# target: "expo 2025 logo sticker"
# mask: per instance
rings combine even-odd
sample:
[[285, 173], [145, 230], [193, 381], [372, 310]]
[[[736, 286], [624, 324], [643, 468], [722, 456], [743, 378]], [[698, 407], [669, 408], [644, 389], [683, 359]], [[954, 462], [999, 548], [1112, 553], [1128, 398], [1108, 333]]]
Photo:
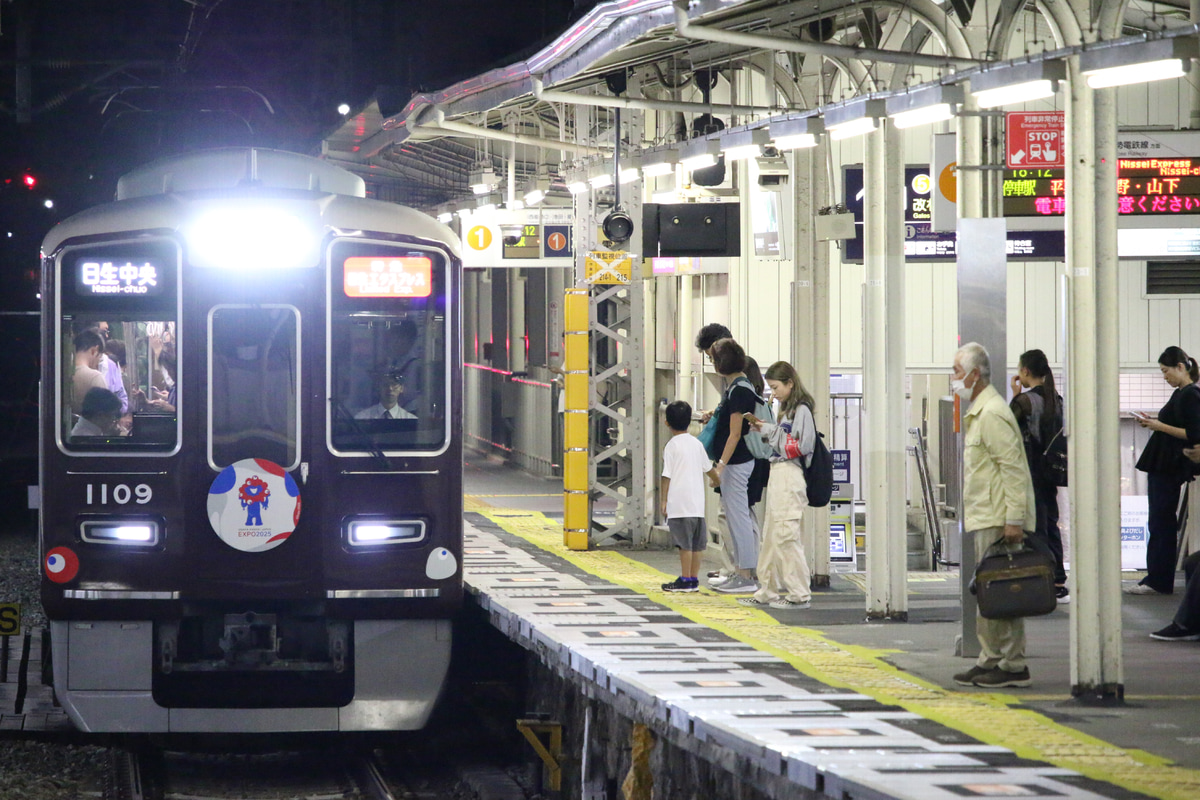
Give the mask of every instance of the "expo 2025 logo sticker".
[[226, 544], [245, 552], [262, 552], [275, 548], [290, 536], [299, 520], [301, 509], [301, 497], [296, 483], [279, 464], [263, 459], [244, 459], [227, 467], [217, 476], [209, 490], [207, 509], [210, 523], [217, 534]]

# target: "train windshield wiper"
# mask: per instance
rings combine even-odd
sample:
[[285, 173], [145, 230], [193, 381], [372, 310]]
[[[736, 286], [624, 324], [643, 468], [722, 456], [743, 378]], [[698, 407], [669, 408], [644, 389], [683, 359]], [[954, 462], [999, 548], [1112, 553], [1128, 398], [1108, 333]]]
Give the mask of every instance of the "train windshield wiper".
[[369, 452], [383, 469], [391, 469], [390, 461], [376, 442], [375, 437], [368, 433], [357, 418], [348, 410], [340, 399], [334, 402], [331, 397], [330, 402], [335, 404], [335, 407], [344, 420], [348, 421], [356, 434], [364, 441], [364, 445], [369, 448]]

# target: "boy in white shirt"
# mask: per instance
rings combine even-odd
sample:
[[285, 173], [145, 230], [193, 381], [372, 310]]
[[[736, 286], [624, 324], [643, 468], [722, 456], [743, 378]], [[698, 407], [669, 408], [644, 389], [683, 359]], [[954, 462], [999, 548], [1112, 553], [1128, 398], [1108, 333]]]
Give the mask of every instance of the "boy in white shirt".
[[660, 509], [667, 522], [674, 543], [679, 549], [682, 575], [673, 582], [662, 584], [662, 590], [669, 592], [698, 592], [698, 577], [702, 552], [706, 548], [707, 536], [705, 520], [705, 490], [703, 478], [706, 474], [712, 482], [716, 480], [716, 473], [702, 443], [688, 432], [693, 410], [686, 401], [675, 401], [666, 407], [666, 423], [672, 435], [664, 448], [664, 463], [660, 486]]

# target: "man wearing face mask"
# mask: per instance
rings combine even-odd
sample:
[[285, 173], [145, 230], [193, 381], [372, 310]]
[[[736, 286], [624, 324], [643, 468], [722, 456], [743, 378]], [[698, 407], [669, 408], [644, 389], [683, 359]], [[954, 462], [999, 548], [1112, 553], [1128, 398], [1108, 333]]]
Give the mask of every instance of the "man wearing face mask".
[[[972, 342], [961, 347], [955, 354], [952, 388], [969, 410], [964, 412], [963, 501], [965, 534], [974, 536], [977, 557], [981, 559], [990, 546], [1002, 539], [1006, 548], [1017, 549], [1025, 537], [1025, 531], [1036, 524], [1035, 496], [1020, 429], [1008, 405], [991, 384], [990, 362], [986, 349], [980, 344]], [[981, 649], [976, 665], [969, 670], [954, 676], [956, 683], [990, 688], [1030, 686], [1031, 680], [1025, 657], [1026, 642], [1023, 619], [987, 619], [977, 616], [977, 633]]]

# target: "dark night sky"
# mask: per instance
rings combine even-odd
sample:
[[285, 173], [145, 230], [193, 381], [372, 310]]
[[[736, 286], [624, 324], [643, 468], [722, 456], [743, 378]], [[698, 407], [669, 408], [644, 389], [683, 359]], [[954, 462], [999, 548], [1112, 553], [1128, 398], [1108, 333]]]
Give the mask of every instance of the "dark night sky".
[[[204, 147], [251, 144], [310, 153], [340, 120], [335, 108], [341, 101], [360, 106], [385, 86], [387, 96], [403, 100], [416, 91], [436, 89], [514, 59], [558, 32], [593, 1], [527, 0], [505, 3], [483, 0], [103, 0], [0, 0], [0, 268], [5, 276], [26, 270], [43, 234], [58, 219], [111, 198], [119, 174], [161, 156]], [[27, 169], [40, 180], [33, 192], [16, 185]], [[55, 199], [55, 210], [41, 206], [46, 196]], [[18, 119], [27, 108], [29, 120]]]

